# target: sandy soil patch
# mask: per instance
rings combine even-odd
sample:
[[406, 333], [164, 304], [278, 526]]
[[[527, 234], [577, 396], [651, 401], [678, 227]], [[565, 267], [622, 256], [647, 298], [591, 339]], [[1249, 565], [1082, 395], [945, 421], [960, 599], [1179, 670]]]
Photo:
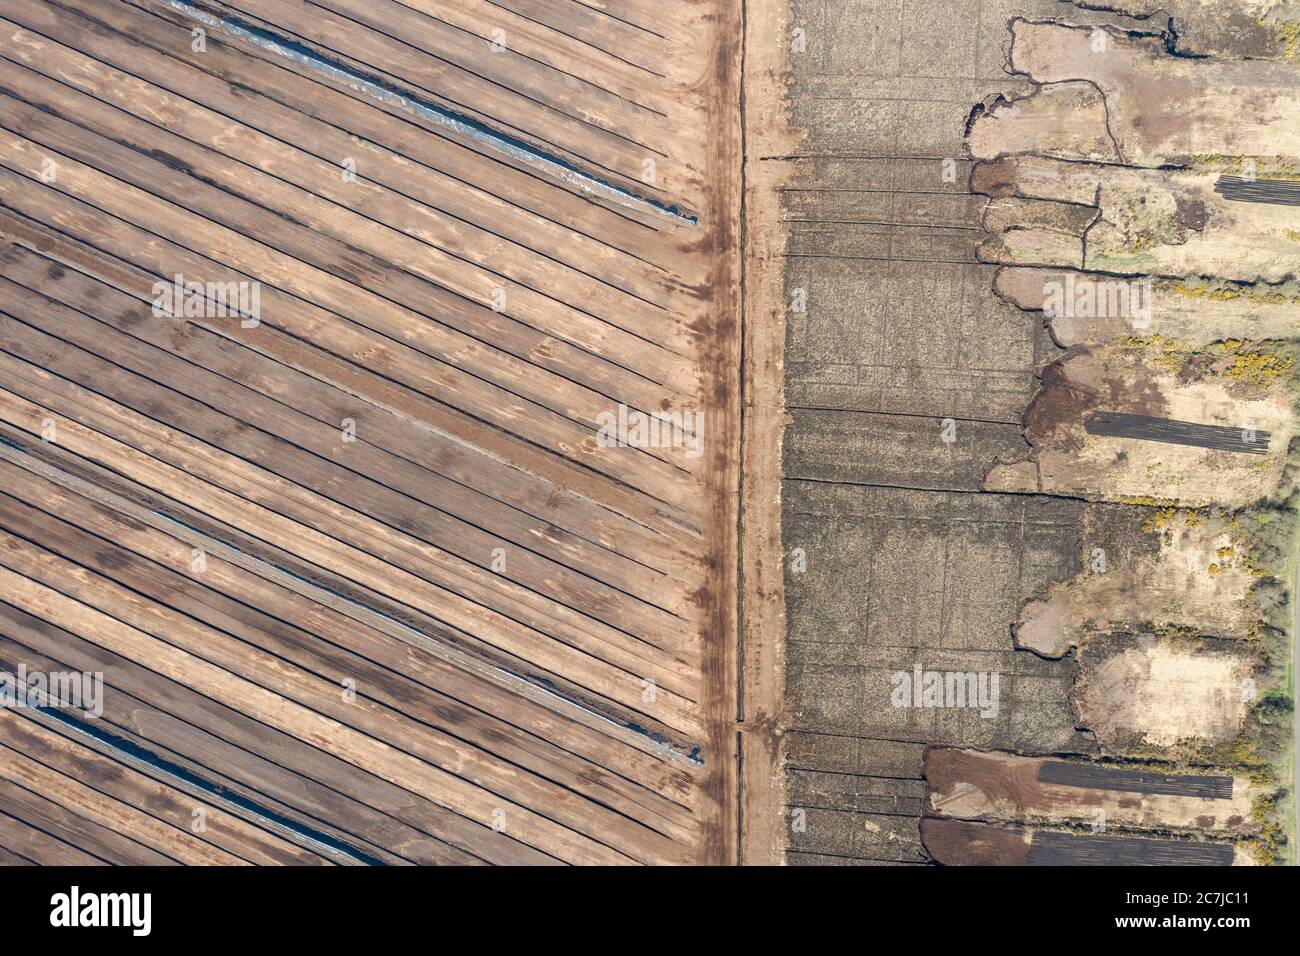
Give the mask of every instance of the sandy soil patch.
[[1253, 659], [1245, 649], [1235, 649], [1227, 642], [1216, 642], [1213, 646], [1147, 636], [1130, 641], [1119, 640], [1090, 654], [1097, 641], [1083, 652], [1081, 678], [1074, 691], [1074, 704], [1079, 723], [1092, 731], [1106, 752], [1123, 753], [1144, 745], [1173, 749], [1177, 744], [1212, 745], [1233, 739], [1241, 729], [1248, 710], [1254, 700], [1252, 683]]
[[1136, 555], [1123, 562], [1107, 561], [1105, 553], [1085, 555], [1086, 570], [1071, 581], [1053, 584], [1048, 595], [1025, 606], [1015, 629], [1016, 644], [1044, 656], [1059, 657], [1086, 640], [1090, 632], [1107, 631], [1122, 623], [1168, 625], [1194, 624], [1204, 634], [1245, 638], [1260, 616], [1249, 593], [1256, 579], [1238, 536], [1219, 522], [1211, 522], [1202, 514], [1167, 508], [1151, 510], [1143, 526], [1160, 540], [1157, 553]]

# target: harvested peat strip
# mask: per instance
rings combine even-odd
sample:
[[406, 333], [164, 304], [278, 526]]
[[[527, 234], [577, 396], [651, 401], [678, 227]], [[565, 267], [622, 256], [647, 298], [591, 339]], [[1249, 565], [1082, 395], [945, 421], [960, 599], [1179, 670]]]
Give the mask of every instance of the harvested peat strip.
[[1214, 191], [1229, 200], [1243, 202], [1265, 203], [1283, 205], [1300, 205], [1300, 182], [1288, 180], [1250, 179], [1233, 176], [1223, 176], [1216, 181]]
[[1131, 438], [1231, 452], [1262, 455], [1267, 454], [1270, 436], [1267, 430], [1255, 430], [1251, 435], [1246, 428], [1202, 424], [1126, 413], [1106, 412], [1094, 412], [1083, 421], [1088, 434], [1109, 437]]
[[1045, 761], [1039, 770], [1038, 781], [1045, 783], [1102, 790], [1221, 799], [1231, 799], [1233, 792], [1233, 777], [1218, 775], [1166, 775], [1086, 764], [1057, 761]]
[[925, 844], [936, 861], [946, 865], [1111, 866], [1155, 865], [1164, 866], [1232, 866], [1236, 853], [1232, 844], [1070, 833], [1054, 830], [998, 826], [926, 816], [920, 823]]
[[1106, 836], [1073, 835], [1049, 831], [1034, 831], [1027, 861], [1028, 865], [1052, 866], [1103, 865], [1123, 866], [1130, 865], [1231, 866], [1235, 858], [1232, 845], [1222, 844]]
[[[14, 863], [613, 864], [725, 863], [734, 860], [736, 524], [738, 123], [717, 85], [738, 83], [738, 12], [719, 2], [623, 3], [615, 15], [579, 4], [326, 0], [308, 9], [296, 0], [0, 0], [0, 670], [101, 676], [102, 714], [20, 707], [0, 714], [0, 858]], [[703, 422], [676, 444], [601, 441], [601, 416], [639, 412]], [[161, 310], [159, 289], [199, 289], [185, 309]], [[223, 288], [248, 294], [238, 315], [216, 308]]]

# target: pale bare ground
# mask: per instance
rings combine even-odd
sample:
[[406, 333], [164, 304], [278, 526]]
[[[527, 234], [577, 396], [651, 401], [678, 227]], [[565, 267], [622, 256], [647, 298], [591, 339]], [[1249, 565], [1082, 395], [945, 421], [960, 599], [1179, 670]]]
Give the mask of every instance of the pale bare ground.
[[1147, 519], [1152, 534], [1159, 534], [1159, 551], [1098, 571], [1090, 567], [1068, 582], [1054, 584], [1046, 597], [1031, 603], [1023, 610], [1015, 632], [1017, 644], [1044, 656], [1058, 657], [1086, 640], [1087, 632], [1134, 620], [1173, 625], [1193, 619], [1204, 633], [1245, 638], [1257, 616], [1250, 602], [1250, 589], [1256, 580], [1242, 560], [1244, 547], [1230, 529], [1209, 526], [1200, 515], [1168, 509], [1172, 514], [1157, 513]]
[[1136, 745], [1171, 749], [1182, 743], [1215, 745], [1233, 739], [1241, 730], [1251, 700], [1246, 683], [1255, 666], [1250, 652], [1220, 647], [1208, 654], [1204, 648], [1169, 640], [1145, 637], [1095, 662], [1084, 659], [1084, 676], [1075, 689], [1074, 701], [1080, 722], [1091, 729], [1109, 752], [1124, 752]]
[[743, 366], [744, 394], [742, 405], [740, 686], [737, 707], [741, 759], [739, 809], [740, 862], [750, 865], [778, 865], [784, 862], [784, 782], [782, 736], [785, 701], [785, 610], [781, 514], [785, 312], [783, 298], [783, 270], [786, 233], [780, 221], [779, 185], [788, 177], [788, 161], [780, 158], [792, 153], [796, 137], [787, 121], [784, 93], [788, 66], [783, 39], [790, 30], [789, 8], [784, 0], [745, 3], [744, 124]]

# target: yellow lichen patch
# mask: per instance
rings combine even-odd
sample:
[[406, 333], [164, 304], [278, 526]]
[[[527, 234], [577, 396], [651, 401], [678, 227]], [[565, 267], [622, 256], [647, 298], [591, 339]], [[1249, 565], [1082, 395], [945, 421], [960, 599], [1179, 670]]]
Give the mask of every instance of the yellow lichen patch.
[[1158, 334], [1146, 336], [1129, 335], [1120, 340], [1118, 344], [1119, 348], [1131, 351], [1142, 351], [1146, 360], [1155, 366], [1176, 375], [1181, 371], [1186, 360], [1194, 351], [1194, 346], [1190, 341], [1174, 337], [1168, 337]]
[[1233, 357], [1233, 363], [1225, 374], [1229, 379], [1246, 382], [1253, 385], [1261, 386], [1281, 377], [1290, 377], [1294, 369], [1294, 359], [1289, 355], [1263, 350], [1250, 350], [1242, 349]]
[[1116, 244], [1106, 244], [1097, 250], [1096, 254], [1099, 259], [1125, 259], [1138, 256], [1161, 245], [1166, 244], [1169, 240], [1157, 236], [1148, 230], [1140, 230], [1126, 237], [1124, 242]]
[[1283, 179], [1300, 180], [1300, 167], [1290, 160], [1280, 156], [1247, 156], [1220, 154], [1198, 154], [1193, 157], [1190, 169], [1183, 172], [1211, 172], [1223, 174], [1272, 179]]
[[1290, 376], [1294, 369], [1294, 357], [1264, 345], [1242, 339], [1225, 339], [1198, 350], [1190, 340], [1159, 334], [1145, 335], [1128, 335], [1118, 340], [1117, 347], [1122, 350], [1142, 353], [1143, 359], [1151, 365], [1175, 375], [1181, 374], [1190, 358], [1197, 355], [1208, 355], [1220, 359], [1209, 366], [1202, 366], [1202, 374], [1223, 374], [1230, 380], [1244, 382], [1257, 386], [1263, 386], [1276, 379]]
[[1165, 352], [1191, 352], [1193, 347], [1190, 341], [1173, 337], [1168, 337], [1158, 334], [1146, 336], [1138, 336], [1130, 335], [1120, 340], [1119, 347], [1124, 349], [1141, 350], [1158, 349]]
[[1146, 533], [1157, 533], [1169, 526], [1175, 518], [1178, 512], [1177, 508], [1171, 506], [1158, 508], [1143, 521], [1142, 530]]
[[1276, 20], [1271, 22], [1267, 19], [1262, 19], [1256, 22], [1261, 26], [1272, 29], [1275, 35], [1284, 46], [1283, 56], [1289, 60], [1300, 59], [1300, 23], [1282, 20]]
[[1254, 578], [1258, 579], [1270, 576], [1269, 571], [1258, 567], [1248, 560], [1242, 560], [1239, 564], [1240, 569]]
[[1300, 290], [1291, 283], [1284, 283], [1280, 286], [1258, 283], [1251, 285], [1231, 284], [1216, 280], [1193, 281], [1181, 280], [1159, 280], [1154, 287], [1155, 291], [1195, 299], [1207, 299], [1211, 301], [1233, 301], [1244, 297], [1261, 303], [1282, 305], [1287, 304], [1300, 304]]
[[1184, 509], [1170, 504], [1159, 505], [1154, 498], [1143, 501], [1131, 499], [1121, 501], [1126, 504], [1145, 504], [1156, 507], [1154, 511], [1147, 516], [1142, 525], [1142, 530], [1146, 533], [1157, 533], [1171, 528], [1179, 518], [1186, 528], [1196, 528], [1204, 525], [1207, 519], [1203, 509], [1195, 508]]
[[1193, 298], [1206, 298], [1216, 301], [1229, 301], [1237, 299], [1246, 294], [1239, 287], [1204, 285], [1193, 285], [1180, 281], [1170, 281], [1157, 283], [1156, 290]]

